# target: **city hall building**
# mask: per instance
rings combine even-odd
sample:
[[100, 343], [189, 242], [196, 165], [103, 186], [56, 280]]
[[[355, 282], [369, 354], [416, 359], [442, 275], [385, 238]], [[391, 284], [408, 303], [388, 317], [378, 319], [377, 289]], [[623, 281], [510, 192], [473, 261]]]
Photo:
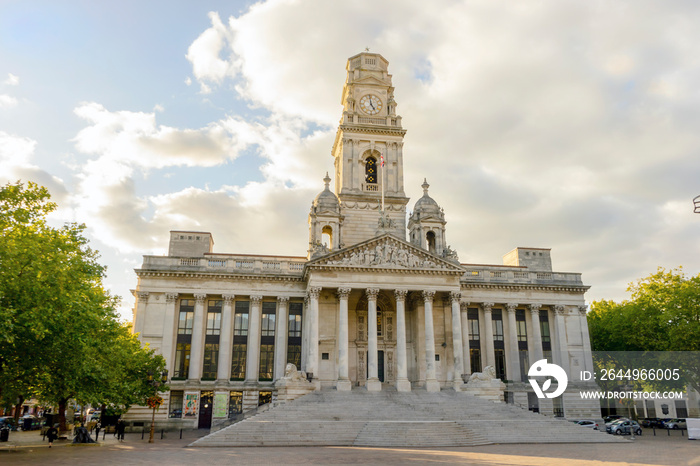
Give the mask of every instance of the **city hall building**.
[[[296, 365], [313, 389], [425, 391], [467, 390], [469, 375], [493, 366], [496, 378], [505, 382], [503, 400], [550, 415], [600, 418], [599, 402], [582, 402], [577, 393], [539, 401], [526, 377], [531, 363], [544, 358], [563, 367], [571, 375], [570, 386], [577, 386], [576, 374], [592, 367], [583, 284], [579, 273], [553, 272], [549, 249], [518, 247], [506, 253], [498, 265], [464, 264], [447, 244], [447, 215], [429, 192], [429, 183], [423, 182], [423, 196], [412, 205], [404, 190], [404, 135], [386, 59], [377, 53], [363, 52], [347, 60], [347, 78], [342, 93], [342, 114], [332, 151], [334, 166], [333, 180], [326, 174], [324, 188], [310, 204], [308, 241], [299, 238], [300, 256], [257, 255], [215, 252], [212, 234], [202, 231], [171, 231], [168, 256], [145, 256], [139, 269], [133, 329], [145, 343], [165, 357], [171, 380], [164, 407], [156, 415], [157, 422], [188, 427], [205, 427], [275, 398], [288, 363]], [[126, 419], [151, 419], [148, 408], [132, 408]]]

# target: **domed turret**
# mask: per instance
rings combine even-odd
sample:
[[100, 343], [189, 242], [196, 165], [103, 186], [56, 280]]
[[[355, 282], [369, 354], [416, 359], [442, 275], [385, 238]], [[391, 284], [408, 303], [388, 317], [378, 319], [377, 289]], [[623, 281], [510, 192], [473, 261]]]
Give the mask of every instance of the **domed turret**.
[[422, 185], [424, 193], [422, 197], [416, 202], [408, 223], [410, 242], [432, 253], [450, 260], [457, 260], [456, 252], [452, 251], [446, 244], [445, 239], [445, 227], [446, 223], [443, 209], [438, 205], [436, 201], [429, 196], [428, 191], [429, 185], [425, 179]]
[[325, 189], [317, 195], [312, 204], [312, 210], [316, 213], [332, 213], [339, 214], [340, 210], [340, 204], [336, 195], [330, 190], [329, 185], [331, 180], [327, 172], [324, 179]]
[[340, 203], [337, 196], [330, 190], [329, 185], [331, 180], [327, 172], [324, 179], [325, 189], [313, 200], [309, 216], [309, 248], [308, 253], [310, 258], [318, 257], [336, 249], [343, 247], [340, 238]]
[[424, 191], [423, 196], [417, 201], [414, 207], [412, 218], [415, 216], [418, 219], [426, 215], [430, 215], [442, 218], [444, 221], [444, 213], [436, 201], [429, 196], [428, 191], [429, 185], [425, 178], [422, 187]]

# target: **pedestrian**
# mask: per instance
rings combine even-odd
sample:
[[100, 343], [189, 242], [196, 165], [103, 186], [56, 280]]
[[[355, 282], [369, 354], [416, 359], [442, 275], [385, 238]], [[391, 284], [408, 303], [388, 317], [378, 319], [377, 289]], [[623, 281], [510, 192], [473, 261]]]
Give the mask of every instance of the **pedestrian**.
[[99, 440], [99, 434], [101, 429], [101, 425], [99, 421], [95, 424], [96, 437], [96, 441]]
[[53, 447], [52, 446], [53, 441], [57, 439], [58, 437], [58, 424], [55, 424], [48, 429], [46, 434], [48, 439], [49, 444], [49, 448]]
[[117, 423], [116, 429], [117, 437], [119, 441], [124, 441], [125, 428], [125, 424], [123, 420], [119, 419]]

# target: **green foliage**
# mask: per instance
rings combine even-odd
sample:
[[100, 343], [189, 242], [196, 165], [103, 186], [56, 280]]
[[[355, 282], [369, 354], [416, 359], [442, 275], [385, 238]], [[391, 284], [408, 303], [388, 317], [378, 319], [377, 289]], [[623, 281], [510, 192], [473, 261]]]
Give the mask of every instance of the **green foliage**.
[[[594, 302], [588, 315], [588, 321], [593, 351], [658, 352], [700, 352], [700, 275], [693, 277], [686, 277], [681, 268], [669, 270], [659, 268], [657, 272], [632, 284], [628, 288], [631, 298], [620, 303], [605, 300]], [[655, 362], [672, 365], [675, 358], [681, 366], [686, 379], [696, 390], [700, 390], [700, 369], [697, 365], [698, 353], [669, 353], [669, 361], [659, 361], [660, 355], [654, 355]], [[644, 367], [639, 362], [637, 367]]]
[[20, 396], [34, 396], [46, 402], [63, 404], [72, 397], [82, 404], [104, 404], [124, 406], [141, 402], [155, 390], [145, 381], [148, 371], [161, 371], [166, 361], [141, 345], [126, 325], [119, 323], [116, 310], [118, 298], [109, 295], [101, 283], [107, 269], [98, 263], [98, 253], [90, 248], [84, 235], [85, 225], [69, 224], [57, 229], [47, 225], [46, 216], [56, 208], [46, 189], [30, 182], [25, 186], [20, 182], [0, 187], [0, 228], [2, 235], [0, 246], [0, 403], [11, 403]]

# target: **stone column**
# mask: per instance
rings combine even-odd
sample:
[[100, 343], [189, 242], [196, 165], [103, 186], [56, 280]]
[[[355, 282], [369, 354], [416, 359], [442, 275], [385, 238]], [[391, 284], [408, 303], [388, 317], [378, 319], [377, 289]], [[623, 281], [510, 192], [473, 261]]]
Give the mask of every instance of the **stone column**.
[[349, 333], [348, 310], [348, 298], [352, 288], [338, 288], [337, 293], [339, 301], [338, 354], [338, 363], [337, 370], [338, 370], [336, 387], [338, 391], [351, 391], [351, 383], [349, 379]]
[[309, 299], [309, 324], [308, 343], [309, 347], [307, 365], [307, 373], [313, 374], [313, 380], [319, 380], [319, 298], [322, 287], [312, 287], [308, 289]]
[[511, 360], [506, 362], [507, 374], [507, 378], [512, 381], [519, 382], [521, 379], [520, 374], [519, 353], [517, 331], [516, 316], [515, 316], [517, 304], [513, 303], [508, 303], [506, 306], [508, 317], [508, 340], [509, 344], [508, 359]]
[[407, 290], [395, 289], [397, 321], [396, 325], [397, 329], [397, 344], [396, 348], [397, 366], [396, 388], [398, 392], [406, 392], [411, 391], [411, 385], [407, 375], [407, 360], [406, 335], [405, 298], [406, 300]]
[[222, 294], [223, 302], [220, 337], [219, 346], [219, 354], [217, 372], [217, 380], [227, 382], [230, 380], [231, 359], [232, 355], [233, 331], [233, 302], [236, 295], [228, 294]]
[[454, 380], [453, 382], [455, 391], [460, 391], [464, 382], [462, 378], [464, 372], [463, 346], [460, 305], [461, 293], [457, 292], [450, 292], [452, 319], [452, 337], [453, 349], [454, 371]]
[[149, 296], [149, 292], [145, 291], [138, 291], [136, 295], [138, 299], [136, 310], [133, 321], [134, 329], [134, 333], [138, 333], [143, 334], [147, 303]]
[[[495, 357], [493, 333], [492, 314], [492, 306], [495, 304], [491, 302], [486, 302], [482, 304], [484, 315], [484, 328], [483, 332], [487, 366], [491, 366], [495, 368]], [[481, 369], [484, 371], [485, 367]]]
[[169, 293], [165, 293], [166, 305], [163, 327], [163, 338], [162, 342], [161, 353], [166, 360], [166, 367], [172, 375], [174, 371], [172, 365], [174, 361], [175, 337], [177, 330], [177, 325], [178, 319], [176, 318], [177, 314], [176, 305], [177, 305], [178, 293]]
[[461, 302], [460, 304], [461, 318], [462, 332], [463, 358], [464, 374], [469, 376], [471, 373], [471, 360], [470, 347], [469, 332], [468, 309], [469, 302]]
[[426, 366], [426, 391], [431, 392], [440, 392], [440, 385], [436, 378], [435, 355], [434, 330], [433, 317], [433, 302], [435, 291], [429, 290], [425, 290], [423, 293], [425, 312], [425, 344]]
[[583, 358], [585, 366], [584, 369], [593, 372], [593, 365], [591, 348], [589, 330], [587, 320], [587, 306], [582, 305], [577, 308], [580, 314], [581, 322], [580, 324], [582, 333], [583, 345]]
[[249, 322], [247, 343], [246, 372], [245, 385], [257, 385], [259, 378], [259, 365], [261, 330], [261, 306], [262, 296], [258, 295], [250, 295], [251, 304], [249, 318]]
[[276, 380], [284, 376], [287, 358], [287, 345], [288, 333], [287, 329], [288, 315], [288, 307], [289, 297], [285, 296], [279, 296], [277, 299], [278, 303], [277, 308], [277, 319], [275, 333], [275, 349], [274, 372], [273, 380]]
[[378, 364], [377, 317], [376, 302], [379, 290], [375, 288], [368, 288], [366, 291], [368, 302], [368, 379], [366, 385], [368, 391], [381, 391], [381, 383], [378, 378]]
[[204, 321], [206, 315], [204, 307], [206, 300], [206, 294], [195, 294], [195, 304], [193, 322], [192, 336], [191, 341], [190, 360], [188, 380], [199, 380], [201, 376], [203, 357], [204, 333], [205, 328]]
[[543, 306], [540, 304], [529, 304], [530, 316], [530, 326], [531, 330], [529, 334], [531, 336], [529, 348], [532, 354], [532, 358], [530, 364], [543, 359], [543, 352], [541, 330], [539, 316], [539, 309]]
[[566, 337], [565, 314], [565, 306], [561, 305], [555, 305], [555, 309], [554, 316], [556, 332], [556, 344], [555, 361], [569, 374], [569, 359], [568, 346]]

